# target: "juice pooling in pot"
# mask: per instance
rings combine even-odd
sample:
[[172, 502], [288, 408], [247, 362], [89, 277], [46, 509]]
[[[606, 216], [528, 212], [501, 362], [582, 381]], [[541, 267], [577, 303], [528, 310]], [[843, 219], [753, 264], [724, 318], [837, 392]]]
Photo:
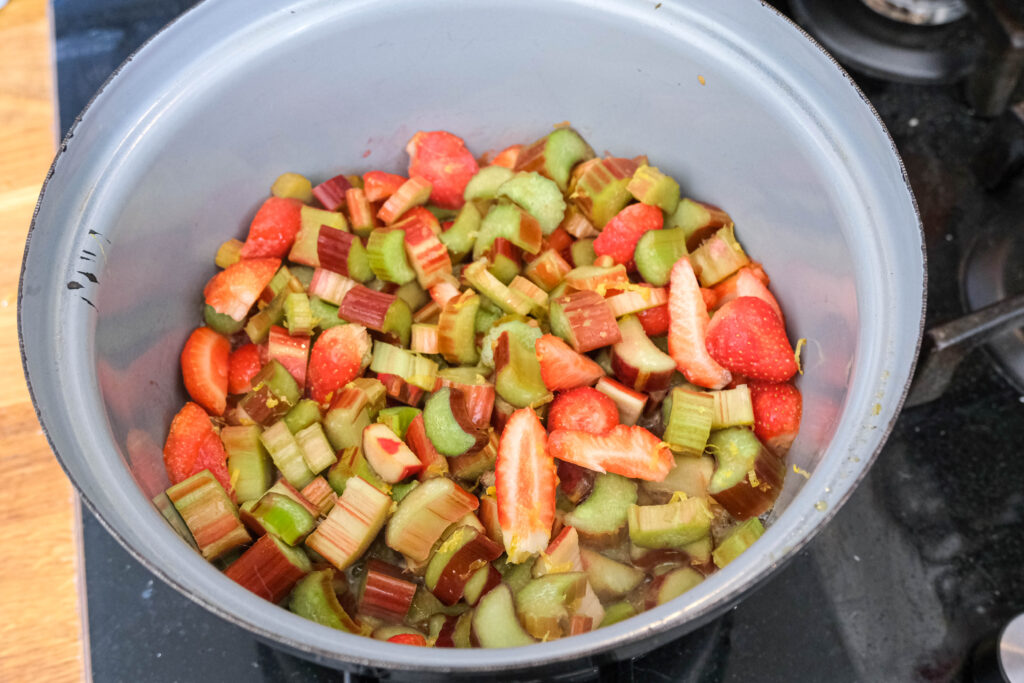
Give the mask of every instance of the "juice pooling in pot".
[[316, 185], [297, 173], [280, 175], [252, 221], [246, 240], [228, 239], [215, 254], [220, 271], [204, 285], [204, 323], [191, 334], [180, 356], [185, 387], [192, 400], [173, 418], [164, 450], [171, 506], [162, 506], [206, 558], [251, 592], [326, 626], [407, 645], [457, 647], [521, 645], [584, 633], [676, 598], [739, 555], [764, 532], [759, 517], [771, 509], [783, 483], [785, 455], [799, 428], [802, 396], [791, 380], [799, 369], [765, 271], [745, 253], [725, 210], [681, 196], [679, 184], [643, 157], [597, 157], [575, 130], [564, 126], [537, 140], [476, 159], [459, 137], [445, 131], [419, 132], [409, 141], [407, 176], [378, 171], [336, 176]]

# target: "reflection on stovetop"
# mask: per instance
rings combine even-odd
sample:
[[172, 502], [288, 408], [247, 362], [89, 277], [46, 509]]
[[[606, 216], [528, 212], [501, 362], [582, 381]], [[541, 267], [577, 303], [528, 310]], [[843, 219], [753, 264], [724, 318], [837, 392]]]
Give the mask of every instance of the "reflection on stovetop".
[[[608, 678], [662, 681], [970, 681], [966, 666], [973, 644], [1024, 608], [1024, 487], [1024, 461], [1017, 453], [1024, 440], [1024, 398], [997, 375], [985, 354], [975, 352], [960, 367], [949, 392], [934, 403], [904, 411], [878, 461], [831, 524], [770, 581], [717, 621], [636, 661], [602, 673]], [[272, 649], [189, 601], [139, 566], [87, 512], [83, 515], [89, 636], [95, 681], [301, 680], [324, 681], [350, 678]], [[908, 86], [858, 78], [901, 150], [925, 225], [929, 265], [929, 326], [962, 314], [957, 274], [962, 254], [975, 233], [1021, 189], [1011, 181], [994, 193], [984, 192], [970, 165], [997, 124], [970, 117], [957, 86]], [[135, 45], [193, 2], [186, 0], [54, 0], [62, 128], [66, 127], [105, 77]]]

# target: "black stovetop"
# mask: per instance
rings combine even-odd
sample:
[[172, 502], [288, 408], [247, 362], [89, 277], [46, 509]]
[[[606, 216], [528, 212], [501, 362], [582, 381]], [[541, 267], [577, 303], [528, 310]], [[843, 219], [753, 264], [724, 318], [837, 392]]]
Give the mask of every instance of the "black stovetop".
[[[962, 365], [948, 394], [931, 405], [905, 410], [875, 466], [834, 520], [788, 565], [726, 615], [697, 632], [610, 672], [612, 677], [659, 681], [969, 681], [968, 661], [972, 645], [1024, 608], [1024, 460], [1018, 453], [1024, 438], [1024, 397], [995, 373], [985, 353], [977, 352]], [[341, 681], [343, 675], [274, 650], [183, 597], [134, 561], [86, 510], [83, 525], [89, 644], [93, 677], [98, 681]], [[857, 79], [884, 119], [905, 160], [925, 225], [929, 263], [929, 326], [956, 317], [962, 312], [956, 273], [962, 253], [980, 226], [1009, 200], [1013, 187], [991, 195], [981, 190], [969, 163], [997, 124], [970, 117], [957, 86], [909, 86]], [[61, 127], [65, 131], [93, 92], [130, 51], [177, 14], [193, 4], [193, 0], [54, 0]]]

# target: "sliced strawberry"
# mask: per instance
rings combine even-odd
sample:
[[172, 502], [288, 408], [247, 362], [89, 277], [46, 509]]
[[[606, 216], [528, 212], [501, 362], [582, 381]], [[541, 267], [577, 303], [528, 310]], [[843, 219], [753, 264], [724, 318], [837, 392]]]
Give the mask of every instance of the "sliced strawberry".
[[229, 357], [231, 352], [230, 343], [227, 338], [207, 327], [199, 327], [191, 333], [184, 346], [180, 359], [185, 387], [191, 398], [214, 415], [222, 415], [225, 409], [228, 386]]
[[[715, 301], [712, 307], [719, 308], [725, 304], [739, 297], [748, 296], [760, 298], [770, 305], [784, 324], [784, 317], [777, 301], [755, 269], [749, 266], [745, 266], [727, 280], [714, 287]], [[728, 283], [727, 287], [721, 287]], [[758, 270], [763, 273], [759, 266]]]
[[781, 321], [771, 306], [762, 299], [754, 297], [739, 297], [721, 307], [707, 326], [706, 337], [706, 348], [712, 358], [730, 371], [752, 378], [772, 382], [783, 382], [791, 378], [797, 371], [794, 354]]
[[510, 562], [520, 563], [546, 549], [549, 542], [555, 515], [557, 477], [555, 462], [546, 450], [546, 432], [537, 415], [529, 407], [515, 411], [506, 423], [500, 439], [495, 469], [495, 484], [499, 523], [501, 527], [504, 544]]
[[720, 303], [714, 290], [712, 289], [701, 287], [700, 292], [703, 299], [706, 310], [710, 311], [716, 308]]
[[658, 207], [640, 203], [626, 206], [608, 222], [593, 243], [594, 252], [597, 256], [610, 255], [617, 264], [623, 264], [632, 269], [634, 251], [641, 236], [647, 231], [661, 229], [663, 225], [663, 214]]
[[748, 385], [750, 391], [754, 417], [754, 432], [763, 443], [779, 457], [783, 457], [789, 449], [798, 432], [802, 414], [802, 397], [800, 391], [791, 383], [772, 383], [753, 380]]
[[546, 387], [552, 391], [592, 385], [605, 374], [601, 367], [594, 361], [572, 349], [560, 338], [550, 334], [546, 334], [536, 340], [535, 348], [540, 366], [542, 379]]
[[250, 226], [247, 238], [241, 249], [240, 255], [244, 259], [250, 259], [272, 257], [283, 257], [289, 252], [301, 225], [301, 208], [303, 204], [297, 199], [274, 197], [267, 198], [256, 214]]
[[280, 258], [263, 258], [242, 260], [217, 273], [205, 286], [203, 291], [205, 303], [209, 305], [218, 313], [225, 314], [237, 321], [243, 320], [264, 289], [277, 271], [280, 265]]
[[328, 404], [336, 391], [360, 375], [369, 364], [371, 357], [371, 339], [365, 327], [355, 324], [348, 324], [329, 328], [318, 337], [311, 350], [307, 373], [307, 383], [311, 398], [322, 404]]
[[567, 391], [558, 393], [550, 406], [547, 420], [548, 430], [576, 430], [596, 434], [605, 434], [619, 423], [619, 414], [615, 402], [605, 394], [591, 387], [580, 387]]
[[258, 373], [262, 366], [259, 347], [251, 343], [247, 343], [232, 351], [229, 357], [228, 380], [228, 390], [230, 394], [240, 394], [248, 392], [251, 388], [251, 380]]
[[165, 466], [171, 483], [176, 484], [205, 469], [209, 470], [227, 491], [231, 493], [230, 478], [226, 464], [226, 453], [218, 433], [214, 429], [210, 419], [206, 412], [197, 403], [187, 402], [173, 419], [163, 451]]
[[669, 355], [676, 361], [677, 367], [691, 383], [707, 388], [719, 389], [728, 384], [731, 378], [729, 371], [724, 368], [709, 354], [705, 344], [705, 335], [709, 322], [707, 311], [696, 276], [687, 257], [681, 257], [673, 267], [670, 277], [669, 307], [670, 323], [668, 338]]
[[675, 463], [669, 446], [645, 428], [618, 424], [604, 434], [593, 434], [585, 431], [560, 429], [551, 432], [548, 441], [549, 450], [554, 457], [597, 472], [609, 472], [632, 478], [662, 482]]
[[387, 642], [400, 644], [425, 647], [427, 644], [426, 640], [422, 634], [416, 633], [401, 633], [393, 636], [387, 639]]
[[370, 171], [363, 175], [364, 188], [363, 188], [366, 199], [372, 202], [385, 200], [393, 194], [408, 179], [403, 176], [380, 171]]
[[668, 305], [667, 303], [656, 307], [640, 311], [636, 313], [637, 318], [639, 319], [648, 337], [654, 337], [664, 335], [668, 333], [670, 319]]
[[511, 169], [514, 168], [520, 152], [522, 148], [522, 144], [515, 144], [504, 149], [500, 152], [491, 160], [490, 165], [495, 166], [500, 166]]
[[442, 131], [423, 132], [419, 131], [412, 137], [406, 149], [410, 157], [408, 172], [410, 177], [421, 176], [432, 184], [430, 200], [442, 208], [459, 209], [465, 202], [463, 195], [466, 185], [479, 169], [477, 162], [466, 147], [462, 139], [448, 132]]

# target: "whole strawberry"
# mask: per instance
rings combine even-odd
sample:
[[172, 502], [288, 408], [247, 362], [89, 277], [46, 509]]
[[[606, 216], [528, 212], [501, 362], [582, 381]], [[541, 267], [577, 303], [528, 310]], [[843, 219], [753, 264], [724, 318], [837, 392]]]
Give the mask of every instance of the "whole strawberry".
[[739, 297], [723, 305], [709, 322], [706, 332], [706, 346], [709, 353], [720, 365], [733, 373], [768, 382], [783, 382], [791, 378], [797, 371], [794, 354], [781, 321], [770, 305], [761, 299], [753, 297]]
[[802, 413], [802, 397], [800, 392], [792, 383], [770, 383], [755, 380], [748, 383], [750, 392], [754, 417], [754, 432], [763, 443], [779, 457], [783, 457], [790, 447], [798, 432]]

